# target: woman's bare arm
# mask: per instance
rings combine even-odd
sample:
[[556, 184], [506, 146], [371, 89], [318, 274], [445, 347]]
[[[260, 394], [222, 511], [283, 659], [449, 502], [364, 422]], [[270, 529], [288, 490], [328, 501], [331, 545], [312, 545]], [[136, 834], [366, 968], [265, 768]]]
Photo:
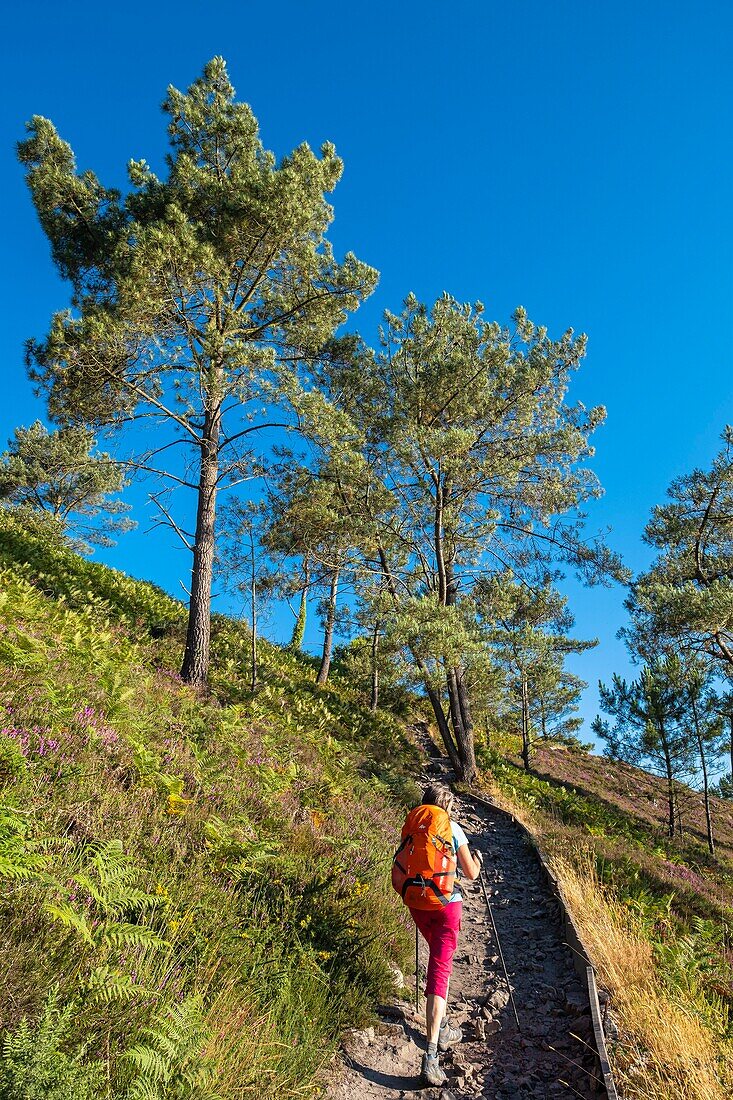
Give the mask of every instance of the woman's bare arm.
[[458, 862], [463, 873], [469, 881], [473, 881], [478, 878], [482, 867], [481, 859], [476, 857], [470, 852], [468, 844], [463, 844], [458, 848], [457, 855]]

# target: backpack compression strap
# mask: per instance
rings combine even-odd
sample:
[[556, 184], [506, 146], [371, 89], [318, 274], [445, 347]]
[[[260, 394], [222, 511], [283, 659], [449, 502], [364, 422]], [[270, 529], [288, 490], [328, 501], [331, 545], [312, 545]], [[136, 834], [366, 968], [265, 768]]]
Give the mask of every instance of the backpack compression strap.
[[[448, 905], [449, 899], [439, 888], [433, 878], [426, 879], [422, 876], [418, 876], [406, 880], [402, 888], [401, 895], [404, 902], [405, 900], [405, 895], [408, 888], [412, 886], [417, 886], [421, 888], [424, 893], [425, 888], [430, 888], [435, 894], [442, 905]], [[448, 876], [454, 872], [436, 872], [434, 878]]]
[[[407, 869], [401, 865], [398, 858], [403, 850], [412, 840], [412, 836], [408, 835], [404, 839], [396, 851], [393, 858], [393, 863], [403, 874], [407, 874]], [[403, 899], [404, 897], [404, 890], [403, 892]]]

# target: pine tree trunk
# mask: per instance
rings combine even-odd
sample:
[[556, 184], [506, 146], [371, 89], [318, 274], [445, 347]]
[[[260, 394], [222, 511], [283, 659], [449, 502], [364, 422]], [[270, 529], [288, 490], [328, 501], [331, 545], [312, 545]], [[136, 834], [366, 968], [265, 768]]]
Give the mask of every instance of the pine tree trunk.
[[215, 523], [219, 452], [220, 411], [207, 411], [202, 438], [196, 526], [186, 643], [181, 672], [182, 679], [193, 686], [205, 687], [207, 683], [210, 653], [211, 619], [211, 597], [215, 543]]
[[690, 697], [691, 707], [703, 777], [704, 801], [706, 820], [707, 841], [710, 854], [715, 855], [714, 835], [713, 830], [706, 756], [694, 692], [690, 690]]
[[[461, 762], [458, 748], [454, 740], [449, 723], [446, 717], [441, 698], [438, 692], [429, 682], [426, 670], [423, 665], [421, 670], [423, 671], [425, 689], [434, 712], [439, 731], [454, 772], [458, 775], [461, 766]], [[416, 658], [419, 668], [422, 663]]]
[[256, 692], [258, 671], [257, 658], [257, 616], [256, 593], [256, 562], [253, 532], [250, 527], [251, 562], [250, 596], [251, 600], [251, 690], [252, 694]]
[[[446, 717], [440, 695], [433, 685], [428, 668], [417, 650], [413, 645], [409, 645], [410, 652], [415, 663], [421, 674], [426, 693], [431, 704], [442, 740], [454, 771], [458, 773], [460, 765], [458, 750], [452, 736], [450, 727]], [[399, 606], [395, 581], [391, 571], [384, 547], [379, 543], [378, 548], [379, 558], [382, 570], [382, 575], [395, 606]]]
[[[474, 782], [477, 774], [472, 716], [469, 696], [463, 667], [457, 666], [448, 670], [446, 678], [450, 712], [454, 738], [459, 757], [459, 764], [455, 777], [471, 786]], [[443, 528], [443, 502], [449, 498], [450, 486], [446, 484], [444, 492], [439, 491], [436, 507], [435, 526], [435, 545], [439, 582], [439, 599], [447, 608], [456, 605], [459, 584], [454, 574], [453, 561], [444, 559]]]
[[378, 620], [374, 625], [371, 649], [371, 686], [370, 709], [373, 712], [377, 711], [379, 695], [379, 677], [378, 656], [380, 623]]
[[529, 772], [531, 768], [530, 735], [528, 692], [527, 682], [523, 671], [521, 674], [521, 714], [522, 736], [522, 758], [524, 769]]
[[477, 774], [471, 713], [463, 672], [460, 668], [450, 668], [446, 676], [446, 682], [453, 735], [458, 755], [458, 765], [456, 769], [456, 778], [470, 785], [474, 782]]
[[458, 777], [470, 785], [474, 783], [477, 773], [475, 754], [475, 748], [474, 727], [468, 690], [465, 679], [464, 669], [460, 667], [455, 670], [459, 707], [461, 715], [463, 735], [463, 745], [458, 744], [461, 749], [462, 765], [462, 775]]
[[287, 648], [301, 652], [304, 638], [307, 620], [307, 595], [310, 582], [310, 568], [307, 558], [304, 562], [304, 582], [301, 594], [298, 615], [294, 627], [292, 636]]
[[668, 837], [673, 840], [675, 833], [675, 788], [671, 757], [664, 727], [660, 725], [660, 738], [662, 746], [665, 764], [668, 792]]
[[329, 673], [332, 653], [338, 587], [340, 570], [336, 567], [331, 574], [331, 582], [330, 586], [321, 663], [316, 681], [320, 685], [326, 684]]

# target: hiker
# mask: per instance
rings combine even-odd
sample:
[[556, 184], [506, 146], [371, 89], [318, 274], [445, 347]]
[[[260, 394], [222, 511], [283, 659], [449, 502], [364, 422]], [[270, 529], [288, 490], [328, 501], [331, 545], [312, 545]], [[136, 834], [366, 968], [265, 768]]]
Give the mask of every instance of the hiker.
[[430, 949], [426, 987], [426, 1019], [427, 1049], [422, 1061], [421, 1077], [424, 1084], [435, 1086], [444, 1084], [448, 1079], [438, 1062], [438, 1052], [447, 1050], [462, 1039], [462, 1030], [448, 1021], [446, 1014], [449, 980], [461, 925], [462, 894], [455, 881], [458, 866], [469, 881], [473, 881], [481, 874], [482, 858], [479, 852], [471, 853], [464, 830], [451, 816], [455, 798], [449, 788], [435, 784], [424, 790], [422, 804], [409, 813], [402, 831], [402, 842], [394, 857], [392, 880]]

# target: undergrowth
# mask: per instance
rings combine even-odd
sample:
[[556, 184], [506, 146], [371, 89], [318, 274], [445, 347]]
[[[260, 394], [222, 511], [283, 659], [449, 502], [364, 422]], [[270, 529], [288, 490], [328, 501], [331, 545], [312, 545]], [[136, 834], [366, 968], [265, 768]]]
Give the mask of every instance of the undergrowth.
[[[212, 694], [204, 698], [181, 683], [177, 673], [186, 616], [181, 605], [151, 586], [82, 559], [3, 513], [0, 522], [0, 1020], [4, 1040], [1, 1085], [14, 1100], [35, 1100], [33, 1088], [77, 1100], [93, 1095], [118, 1100], [201, 1100], [305, 1096], [344, 1026], [361, 1024], [392, 986], [390, 963], [402, 963], [409, 945], [402, 908], [389, 892], [388, 866], [393, 839], [415, 791], [408, 777], [416, 752], [392, 715], [363, 711], [345, 679], [317, 689], [309, 661], [263, 643], [261, 689], [252, 697], [244, 686], [248, 636], [242, 625], [219, 617], [214, 624]], [[20, 1090], [19, 1069], [31, 1083]]]

